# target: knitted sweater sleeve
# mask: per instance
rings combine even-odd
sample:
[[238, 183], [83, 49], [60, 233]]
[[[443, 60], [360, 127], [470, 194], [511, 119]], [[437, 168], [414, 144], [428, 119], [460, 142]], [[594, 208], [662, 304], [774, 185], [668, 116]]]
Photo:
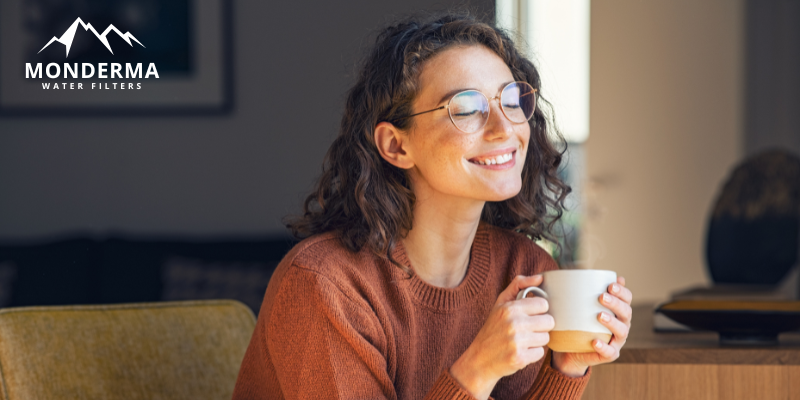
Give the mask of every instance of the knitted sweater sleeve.
[[[529, 391], [519, 400], [579, 400], [581, 397], [588, 382], [591, 372], [590, 366], [583, 377], [572, 378], [567, 376], [553, 368], [550, 363], [552, 351], [548, 350], [548, 352], [540, 370], [539, 374]], [[432, 391], [426, 399], [442, 398], [455, 399], [475, 399], [472, 395], [457, 383], [458, 382], [447, 372], [441, 375], [434, 388], [447, 388], [452, 395], [443, 397], [431, 397]], [[489, 400], [495, 400], [491, 396]]]
[[552, 367], [551, 363], [552, 355], [552, 350], [548, 349], [547, 353], [537, 377], [532, 387], [524, 398], [528, 400], [576, 400], [580, 399], [588, 383], [593, 368], [589, 366], [584, 376], [575, 378], [567, 376]]
[[[266, 328], [267, 350], [274, 366], [283, 399], [397, 399], [392, 378], [388, 370], [385, 356], [386, 340], [375, 313], [365, 301], [345, 293], [327, 278], [313, 271], [296, 266], [286, 273], [276, 296]], [[431, 400], [442, 399], [474, 400], [471, 395], [446, 373], [442, 374], [424, 398]]]

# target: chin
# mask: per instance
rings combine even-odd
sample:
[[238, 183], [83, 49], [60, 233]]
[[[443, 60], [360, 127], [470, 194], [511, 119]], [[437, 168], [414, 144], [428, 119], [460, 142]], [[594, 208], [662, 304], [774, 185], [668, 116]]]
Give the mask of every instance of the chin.
[[516, 193], [515, 195], [498, 197], [494, 198], [484, 199], [485, 201], [490, 202], [500, 202], [511, 199], [512, 198], [516, 196]]
[[507, 200], [512, 198], [518, 195], [522, 187], [517, 187], [516, 190], [504, 190], [494, 191], [491, 196], [484, 201], [498, 202]]

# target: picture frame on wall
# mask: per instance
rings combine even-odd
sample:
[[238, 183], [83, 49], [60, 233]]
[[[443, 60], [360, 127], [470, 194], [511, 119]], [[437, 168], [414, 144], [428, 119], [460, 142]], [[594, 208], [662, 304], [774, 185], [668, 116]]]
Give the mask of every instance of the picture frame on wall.
[[45, 0], [3, 0], [0, 4], [0, 14], [17, 18], [5, 17], [0, 29], [0, 116], [31, 116], [225, 114], [231, 111], [233, 103], [231, 19], [231, 0], [64, 0], [56, 2]]

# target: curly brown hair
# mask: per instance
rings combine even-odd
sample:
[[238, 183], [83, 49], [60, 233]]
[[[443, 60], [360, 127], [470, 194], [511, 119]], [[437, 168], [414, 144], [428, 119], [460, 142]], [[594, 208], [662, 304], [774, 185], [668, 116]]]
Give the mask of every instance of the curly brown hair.
[[[365, 246], [410, 274], [410, 269], [398, 263], [392, 256], [396, 243], [412, 229], [415, 196], [410, 187], [407, 172], [389, 163], [382, 158], [374, 141], [374, 129], [379, 122], [388, 121], [404, 132], [412, 127], [411, 111], [413, 102], [418, 92], [418, 77], [424, 62], [443, 50], [456, 45], [482, 45], [494, 52], [509, 66], [515, 80], [529, 82], [535, 89], [540, 89], [540, 78], [535, 66], [518, 51], [508, 34], [491, 24], [479, 21], [468, 14], [449, 13], [425, 19], [410, 18], [385, 29], [377, 36], [375, 45], [363, 61], [356, 84], [349, 90], [338, 136], [331, 145], [324, 159], [323, 170], [314, 190], [304, 201], [304, 215], [287, 219], [285, 224], [298, 239], [329, 231], [340, 231], [342, 244], [355, 253]], [[525, 234], [534, 239], [544, 238], [557, 242], [552, 228], [563, 212], [565, 199], [572, 189], [558, 177], [558, 168], [566, 151], [566, 140], [549, 122], [540, 105], [547, 102], [539, 96], [538, 105], [530, 121], [531, 139], [522, 173], [522, 188], [516, 196], [503, 201], [486, 203], [480, 219], [492, 225]], [[560, 152], [551, 141], [555, 138], [564, 146]]]

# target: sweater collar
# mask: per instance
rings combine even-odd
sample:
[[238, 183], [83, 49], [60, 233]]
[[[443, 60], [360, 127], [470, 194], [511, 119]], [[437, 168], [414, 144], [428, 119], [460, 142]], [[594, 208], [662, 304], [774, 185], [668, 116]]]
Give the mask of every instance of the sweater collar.
[[[476, 298], [487, 280], [491, 264], [490, 224], [480, 220], [470, 251], [470, 259], [465, 276], [461, 283], [455, 288], [445, 288], [434, 286], [422, 280], [415, 274], [409, 279], [402, 280], [405, 286], [418, 301], [432, 308], [445, 311], [458, 308]], [[394, 259], [413, 270], [413, 267], [409, 261], [402, 241], [398, 241], [392, 254]], [[390, 266], [402, 274], [406, 275], [395, 266]]]

